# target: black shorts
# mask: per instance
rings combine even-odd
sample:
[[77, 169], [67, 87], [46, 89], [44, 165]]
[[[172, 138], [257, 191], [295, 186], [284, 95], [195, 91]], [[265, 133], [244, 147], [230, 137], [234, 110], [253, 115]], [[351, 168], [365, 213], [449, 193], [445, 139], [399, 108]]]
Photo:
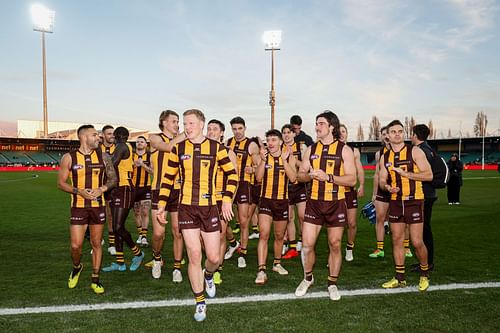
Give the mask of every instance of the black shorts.
[[358, 207], [357, 195], [357, 191], [356, 190], [352, 190], [348, 192], [345, 192], [345, 199], [347, 207], [347, 209], [354, 209]]
[[124, 208], [129, 209], [132, 207], [133, 199], [133, 195], [132, 190], [130, 186], [120, 186], [112, 189], [111, 192], [110, 207], [113, 208]]
[[389, 203], [391, 198], [391, 193], [383, 190], [379, 188], [378, 187], [375, 200], [377, 201]]
[[134, 196], [134, 203], [137, 202], [149, 200], [151, 200], [152, 196], [151, 191], [151, 187], [147, 186], [149, 187], [141, 187], [135, 188], [133, 192]]
[[305, 183], [300, 183], [296, 184], [290, 184], [288, 187], [288, 197], [289, 205], [295, 205], [299, 203], [304, 202], [307, 200], [307, 196], [306, 185]]
[[250, 204], [258, 205], [259, 204], [261, 192], [262, 184], [256, 184], [254, 185], [250, 185]]
[[345, 227], [347, 220], [347, 207], [344, 199], [336, 201], [326, 201], [307, 199], [306, 204], [304, 222], [322, 226], [331, 227]]
[[391, 200], [389, 204], [389, 223], [397, 223], [416, 224], [424, 222], [423, 213], [423, 200]]
[[261, 198], [259, 205], [259, 214], [263, 214], [268, 215], [272, 217], [274, 221], [288, 221], [288, 200], [286, 199], [280, 200]]
[[[165, 210], [171, 213], [173, 212], [177, 212], [178, 211], [180, 190], [176, 189], [172, 189], [172, 190], [169, 197], [167, 201]], [[151, 191], [152, 195], [152, 203], [151, 207], [154, 211], [158, 209], [159, 196], [160, 190], [153, 190]]]
[[180, 204], [178, 207], [178, 218], [179, 230], [188, 229], [199, 229], [204, 232], [220, 232], [221, 228], [219, 217], [219, 213], [218, 209], [216, 205], [208, 206], [191, 206]]
[[70, 217], [70, 225], [95, 225], [104, 224], [106, 220], [105, 206], [101, 207], [81, 208], [71, 208]]
[[246, 181], [240, 181], [234, 199], [234, 203], [239, 204], [249, 204], [250, 202], [250, 186], [248, 182]]

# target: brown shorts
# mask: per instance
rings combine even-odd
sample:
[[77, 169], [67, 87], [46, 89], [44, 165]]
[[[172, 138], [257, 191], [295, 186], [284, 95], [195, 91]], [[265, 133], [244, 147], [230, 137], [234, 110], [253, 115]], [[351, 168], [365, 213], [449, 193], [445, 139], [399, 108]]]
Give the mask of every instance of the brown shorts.
[[70, 217], [70, 225], [95, 225], [104, 224], [106, 220], [105, 206], [101, 207], [81, 208], [71, 208]]
[[328, 201], [314, 200], [308, 199], [306, 203], [305, 215], [304, 222], [322, 226], [324, 225], [327, 227], [345, 227], [347, 220], [347, 207], [344, 199], [336, 201]]
[[306, 185], [305, 183], [301, 183], [297, 184], [290, 184], [288, 187], [288, 197], [289, 205], [295, 205], [299, 203], [304, 202], [307, 200], [307, 196]]
[[423, 200], [408, 200], [404, 201], [398, 200], [391, 200], [389, 204], [389, 223], [401, 223], [412, 224], [423, 223]]
[[204, 232], [220, 232], [221, 228], [219, 217], [219, 213], [218, 209], [216, 205], [208, 206], [191, 206], [180, 204], [178, 208], [178, 220], [180, 230], [187, 229], [199, 229]]
[[387, 191], [383, 191], [382, 189], [378, 188], [377, 191], [375, 200], [377, 201], [389, 203], [391, 198], [391, 193]]
[[152, 196], [151, 191], [151, 187], [147, 186], [149, 187], [141, 187], [135, 188], [133, 192], [134, 196], [134, 203], [137, 202], [149, 200], [151, 200]]
[[[166, 204], [166, 211], [170, 212], [170, 213], [178, 211], [180, 190], [176, 189], [172, 189], [169, 197]], [[152, 203], [151, 207], [154, 211], [158, 209], [159, 195], [160, 190], [153, 190], [151, 191], [152, 195]]]
[[258, 205], [260, 200], [261, 191], [262, 185], [260, 184], [256, 184], [258, 185], [250, 185], [250, 204]]
[[112, 189], [111, 192], [110, 207], [113, 208], [124, 208], [129, 209], [132, 207], [133, 199], [133, 194], [130, 186], [120, 186]]
[[347, 207], [347, 209], [354, 209], [358, 207], [357, 192], [356, 190], [352, 190], [348, 192], [345, 192], [345, 199]]
[[246, 181], [241, 181], [243, 182], [239, 182], [238, 188], [235, 195], [234, 199], [234, 203], [239, 204], [245, 204], [245, 203], [249, 204], [250, 202], [250, 186], [248, 182]]
[[280, 200], [261, 198], [259, 205], [259, 214], [263, 214], [268, 215], [272, 217], [274, 221], [284, 221], [288, 220], [288, 200], [286, 199]]

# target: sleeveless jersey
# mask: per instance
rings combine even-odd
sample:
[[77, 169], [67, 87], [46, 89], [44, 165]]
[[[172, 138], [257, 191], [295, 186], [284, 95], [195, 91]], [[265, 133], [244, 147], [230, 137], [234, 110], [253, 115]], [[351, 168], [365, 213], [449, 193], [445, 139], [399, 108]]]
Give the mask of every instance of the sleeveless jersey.
[[[344, 176], [344, 165], [342, 157], [342, 150], [345, 144], [337, 140], [336, 140], [330, 144], [326, 145], [318, 141], [311, 146], [310, 163], [313, 169], [321, 169], [327, 173], [336, 176]], [[310, 199], [315, 200], [330, 201], [341, 200], [345, 198], [345, 191], [344, 187], [328, 181], [324, 182], [313, 179], [311, 188]]]
[[[79, 149], [74, 151], [70, 152], [71, 160], [71, 180], [73, 187], [80, 189], [94, 189], [103, 186], [103, 181], [105, 173], [105, 167], [101, 151], [97, 150], [92, 151], [89, 155], [84, 155]], [[88, 200], [79, 195], [71, 194], [71, 207], [76, 208], [81, 208], [102, 207], [104, 202], [102, 194], [97, 200]]]

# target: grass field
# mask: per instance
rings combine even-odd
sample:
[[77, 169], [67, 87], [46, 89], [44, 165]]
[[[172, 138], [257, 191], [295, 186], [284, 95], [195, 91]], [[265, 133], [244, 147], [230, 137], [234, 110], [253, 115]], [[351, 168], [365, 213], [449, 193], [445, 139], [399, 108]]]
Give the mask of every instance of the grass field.
[[[177, 330], [184, 331], [204, 330], [209, 332], [231, 329], [243, 332], [298, 331], [400, 332], [404, 331], [435, 332], [500, 331], [500, 288], [467, 290], [435, 291], [423, 295], [416, 293], [346, 297], [336, 304], [326, 299], [313, 299], [209, 305], [207, 321], [201, 324], [192, 321], [193, 305], [177, 307], [0, 316], [0, 332], [59, 331], [114, 331], [121, 327], [125, 331]], [[171, 282], [170, 269], [165, 269], [160, 281], [151, 279], [150, 271], [142, 267], [136, 272], [114, 273], [102, 273], [101, 278], [107, 292], [101, 296], [94, 295], [89, 288], [90, 266], [89, 243], [85, 244], [83, 262], [86, 268], [76, 289], [69, 290], [66, 283], [71, 267], [69, 252], [69, 196], [56, 189], [56, 173], [0, 173], [0, 197], [2, 201], [0, 212], [0, 258], [1, 308], [35, 307], [40, 306], [177, 299], [192, 299], [185, 266], [183, 270], [185, 281], [177, 286]], [[435, 268], [430, 285], [500, 281], [500, 262], [495, 256], [500, 250], [500, 198], [500, 175], [492, 171], [470, 171], [464, 173], [461, 206], [447, 206], [445, 191], [440, 191], [438, 201], [435, 205], [432, 225], [435, 239]], [[247, 269], [237, 269], [235, 259], [226, 262], [223, 274], [223, 283], [217, 290], [217, 298], [276, 293], [292, 293], [302, 278], [301, 262], [297, 259], [283, 262], [290, 274], [284, 277], [269, 273], [269, 283], [259, 287], [254, 284], [257, 266], [256, 241], [250, 241]], [[339, 289], [379, 288], [381, 283], [393, 275], [393, 265], [390, 239], [386, 237], [386, 257], [382, 259], [370, 259], [367, 254], [374, 249], [374, 228], [365, 220], [359, 220], [354, 262], [344, 263], [339, 281]], [[327, 248], [323, 233], [317, 247], [316, 283], [311, 291], [326, 291], [326, 266]], [[165, 252], [168, 267], [172, 264], [170, 237], [167, 237]], [[414, 287], [418, 281], [418, 275], [408, 273], [407, 281]], [[134, 224], [131, 218], [126, 225], [135, 238], [136, 233]], [[102, 261], [107, 264], [113, 259], [106, 253]], [[150, 257], [150, 249], [146, 248], [146, 256]], [[126, 251], [126, 261], [132, 255]]]

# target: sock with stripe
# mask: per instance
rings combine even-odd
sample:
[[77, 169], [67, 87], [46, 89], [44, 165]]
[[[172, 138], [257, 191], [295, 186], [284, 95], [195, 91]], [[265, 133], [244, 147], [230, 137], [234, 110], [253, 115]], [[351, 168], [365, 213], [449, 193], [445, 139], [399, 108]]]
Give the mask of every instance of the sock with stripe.
[[346, 245], [346, 249], [349, 250], [353, 250], [354, 246], [354, 243], [352, 243], [348, 241]]
[[135, 244], [131, 250], [134, 256], [139, 256], [141, 255], [141, 251]]
[[310, 281], [314, 280], [313, 279], [313, 272], [311, 271], [309, 272], [305, 272], [305, 280]]
[[427, 264], [420, 264], [420, 275], [426, 277], [428, 277], [429, 273], [428, 275], [429, 271], [428, 273], [429, 265]]
[[377, 241], [377, 249], [383, 251], [384, 249], [384, 241]]
[[335, 285], [337, 284], [338, 276], [329, 275], [328, 278], [328, 286]]
[[109, 247], [114, 247], [115, 245], [115, 236], [113, 232], [109, 232], [108, 235], [108, 241]]
[[194, 293], [195, 299], [197, 305], [201, 304], [205, 304], [205, 296], [203, 290], [202, 292], [196, 293]]
[[405, 265], [395, 265], [395, 269], [396, 273], [395, 278], [399, 281], [404, 281], [405, 279]]

